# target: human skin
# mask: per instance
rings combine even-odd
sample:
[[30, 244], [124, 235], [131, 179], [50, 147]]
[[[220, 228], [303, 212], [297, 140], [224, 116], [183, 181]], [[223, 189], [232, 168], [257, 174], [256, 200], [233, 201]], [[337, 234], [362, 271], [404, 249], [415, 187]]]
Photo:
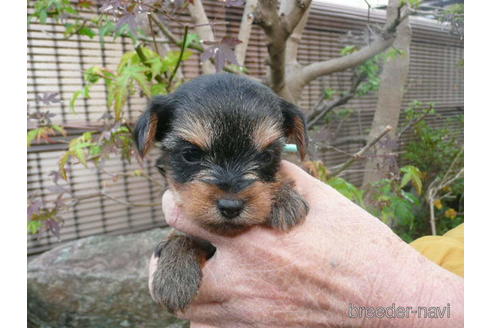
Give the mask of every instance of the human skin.
[[[293, 164], [283, 161], [280, 169], [295, 181], [297, 190], [310, 205], [310, 211], [304, 223], [287, 232], [281, 232], [257, 226], [235, 237], [219, 236], [206, 231], [184, 216], [172, 193], [168, 190], [163, 196], [163, 210], [168, 224], [179, 230], [210, 241], [217, 249], [216, 253], [203, 267], [203, 278], [198, 294], [189, 307], [177, 315], [190, 321], [194, 327], [463, 327], [463, 317], [464, 283], [462, 278], [438, 266], [421, 255], [397, 236], [383, 223], [322, 182], [312, 177]], [[358, 316], [353, 307], [392, 307], [393, 303], [395, 309], [402, 307], [397, 318], [378, 317], [369, 309], [366, 316]], [[443, 318], [425, 318], [412, 313], [418, 306], [447, 308]], [[155, 268], [157, 260], [152, 256], [149, 267], [151, 278]]]

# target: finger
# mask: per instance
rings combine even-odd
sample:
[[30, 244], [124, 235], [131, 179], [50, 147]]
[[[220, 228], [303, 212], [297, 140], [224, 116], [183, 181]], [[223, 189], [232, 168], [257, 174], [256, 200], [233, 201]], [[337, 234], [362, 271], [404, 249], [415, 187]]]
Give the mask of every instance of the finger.
[[215, 328], [215, 326], [198, 323], [195, 323], [191, 322], [190, 324], [190, 328]]
[[189, 217], [185, 216], [180, 206], [176, 203], [174, 195], [172, 191], [168, 190], [164, 194], [162, 200], [162, 207], [166, 222], [169, 225], [180, 231], [188, 234], [208, 241], [214, 245], [223, 245], [224, 241], [227, 237], [220, 236], [209, 232], [201, 227], [197, 224], [191, 219]]
[[292, 163], [285, 160], [281, 160], [280, 172], [283, 174], [294, 180], [295, 184], [295, 189], [299, 191], [299, 193], [307, 198], [308, 202], [310, 196], [315, 196], [322, 189], [326, 192], [327, 188], [326, 184], [315, 178], [296, 165]]
[[155, 272], [157, 268], [158, 262], [158, 258], [153, 254], [150, 259], [149, 264], [149, 274], [148, 283], [149, 291], [151, 295], [151, 297], [155, 300], [154, 296], [152, 293], [153, 288], [152, 287], [153, 277]]

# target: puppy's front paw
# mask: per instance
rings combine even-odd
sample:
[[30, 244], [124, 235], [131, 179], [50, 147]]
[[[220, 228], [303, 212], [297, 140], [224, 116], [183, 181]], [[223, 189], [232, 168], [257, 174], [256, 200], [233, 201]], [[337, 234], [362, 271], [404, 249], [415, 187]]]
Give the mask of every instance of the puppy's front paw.
[[293, 227], [303, 222], [309, 211], [309, 207], [307, 203], [298, 192], [294, 190], [294, 186], [293, 182], [287, 182], [279, 189], [274, 200], [270, 217], [268, 224], [272, 227], [284, 231], [288, 231]]
[[157, 269], [153, 275], [151, 287], [151, 293], [153, 300], [165, 306], [169, 312], [174, 313], [179, 310], [183, 310], [191, 302], [198, 291], [202, 277], [199, 258], [200, 254], [200, 250], [196, 246], [192, 238], [183, 234], [171, 233], [168, 238], [160, 243], [155, 249], [154, 254], [158, 259]]

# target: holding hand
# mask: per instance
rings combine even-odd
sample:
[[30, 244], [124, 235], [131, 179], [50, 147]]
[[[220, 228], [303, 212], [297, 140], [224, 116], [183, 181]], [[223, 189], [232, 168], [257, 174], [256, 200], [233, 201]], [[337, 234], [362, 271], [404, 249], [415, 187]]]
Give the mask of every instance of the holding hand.
[[[305, 222], [286, 233], [257, 226], [235, 237], [226, 237], [213, 234], [199, 227], [183, 215], [171, 192], [167, 191], [163, 197], [163, 208], [168, 224], [182, 231], [209, 241], [217, 248], [215, 255], [204, 264], [202, 282], [197, 295], [190, 306], [178, 316], [191, 320], [193, 327], [330, 327], [377, 326], [410, 327], [416, 326], [435, 327], [463, 327], [463, 279], [441, 268], [428, 260], [404, 242], [379, 220], [347, 199], [329, 186], [309, 175], [293, 164], [283, 161], [281, 171], [295, 181], [296, 189], [310, 205], [310, 211]], [[414, 313], [420, 307], [439, 307], [449, 310], [442, 318], [423, 318]], [[400, 313], [373, 313], [370, 309], [389, 308], [394, 304], [393, 308], [403, 307]], [[150, 278], [155, 270], [156, 259], [152, 257], [150, 265]]]

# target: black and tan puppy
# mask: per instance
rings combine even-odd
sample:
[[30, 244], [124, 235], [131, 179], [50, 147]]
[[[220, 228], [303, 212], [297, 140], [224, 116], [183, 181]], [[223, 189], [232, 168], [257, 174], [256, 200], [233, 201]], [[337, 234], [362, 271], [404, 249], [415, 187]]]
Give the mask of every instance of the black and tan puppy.
[[[293, 183], [278, 173], [284, 143], [289, 140], [297, 145], [301, 158], [305, 156], [307, 141], [303, 115], [296, 106], [281, 99], [267, 87], [244, 77], [230, 74], [205, 75], [185, 84], [172, 94], [156, 97], [135, 125], [134, 136], [139, 153], [143, 157], [155, 141], [162, 151], [156, 165], [180, 201], [184, 214], [206, 229], [215, 233], [229, 235], [237, 234], [254, 225], [263, 225], [285, 231], [302, 222], [308, 212], [308, 205], [293, 188]], [[174, 232], [155, 249], [155, 255], [159, 258], [158, 267], [153, 277], [152, 297], [172, 312], [184, 309], [197, 293], [201, 278], [201, 265], [214, 254], [215, 248], [207, 242], [182, 233]]]

